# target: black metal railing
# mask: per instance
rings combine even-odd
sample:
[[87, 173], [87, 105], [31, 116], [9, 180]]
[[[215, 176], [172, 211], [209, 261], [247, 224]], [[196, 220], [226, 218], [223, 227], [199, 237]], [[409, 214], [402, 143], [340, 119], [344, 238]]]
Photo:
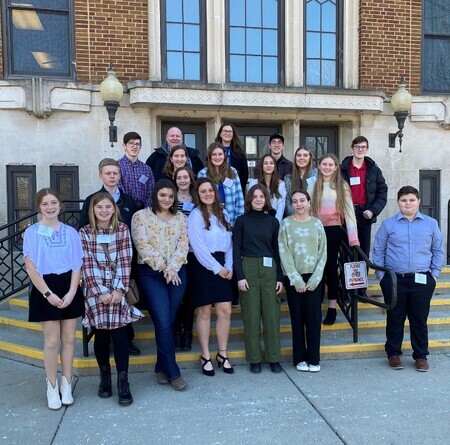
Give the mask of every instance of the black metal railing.
[[[387, 268], [378, 266], [371, 262], [370, 260], [358, 246], [350, 247], [346, 241], [347, 235], [342, 242], [338, 258], [338, 271], [339, 281], [337, 302], [343, 313], [353, 330], [353, 340], [355, 344], [358, 340], [358, 302], [360, 301], [374, 305], [387, 310], [393, 309], [396, 305], [397, 301], [397, 278], [395, 273]], [[357, 289], [349, 290], [345, 287], [344, 264], [352, 261], [364, 261], [369, 269], [378, 270], [387, 273], [391, 276], [392, 290], [392, 298], [390, 304], [373, 297], [360, 295]]]

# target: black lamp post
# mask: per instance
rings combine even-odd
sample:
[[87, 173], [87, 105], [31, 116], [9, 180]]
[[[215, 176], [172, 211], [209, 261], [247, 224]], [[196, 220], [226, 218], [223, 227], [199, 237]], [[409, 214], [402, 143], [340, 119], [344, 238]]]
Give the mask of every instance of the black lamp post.
[[114, 124], [116, 112], [119, 106], [119, 103], [123, 95], [123, 85], [118, 80], [111, 64], [110, 63], [107, 76], [100, 85], [100, 93], [106, 109], [107, 110], [110, 123], [109, 130], [109, 140], [111, 143], [111, 147], [113, 147], [115, 142], [117, 142], [117, 128]]
[[399, 144], [400, 148], [399, 152], [402, 152], [401, 145], [402, 147], [403, 130], [405, 121], [409, 114], [412, 104], [412, 95], [406, 90], [405, 85], [404, 78], [405, 77], [401, 76], [400, 83], [399, 87], [397, 91], [391, 98], [391, 105], [394, 112], [394, 115], [397, 121], [399, 130], [395, 133], [389, 133], [389, 148], [395, 148], [395, 140], [398, 135], [399, 138]]

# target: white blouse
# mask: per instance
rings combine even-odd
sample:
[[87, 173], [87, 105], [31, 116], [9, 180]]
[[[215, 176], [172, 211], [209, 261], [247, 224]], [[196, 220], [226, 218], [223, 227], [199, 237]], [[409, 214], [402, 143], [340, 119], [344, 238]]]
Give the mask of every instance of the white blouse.
[[[224, 267], [231, 271], [233, 267], [232, 232], [227, 231], [223, 226], [219, 225], [218, 219], [214, 216], [210, 214], [210, 219], [211, 225], [208, 231], [206, 230], [203, 218], [199, 209], [195, 208], [188, 217], [188, 234], [191, 247], [197, 259], [202, 266], [216, 274]], [[215, 252], [225, 252], [225, 265], [223, 266], [211, 255]], [[228, 221], [228, 213], [224, 210], [225, 216]]]

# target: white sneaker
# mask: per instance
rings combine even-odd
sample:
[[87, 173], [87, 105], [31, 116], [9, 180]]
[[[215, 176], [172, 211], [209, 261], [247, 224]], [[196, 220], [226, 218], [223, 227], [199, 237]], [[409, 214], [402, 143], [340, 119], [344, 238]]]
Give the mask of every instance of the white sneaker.
[[302, 371], [305, 372], [310, 371], [310, 369], [305, 361], [302, 361], [297, 364], [296, 368], [298, 371]]
[[309, 371], [312, 372], [319, 372], [320, 370], [320, 365], [309, 365]]

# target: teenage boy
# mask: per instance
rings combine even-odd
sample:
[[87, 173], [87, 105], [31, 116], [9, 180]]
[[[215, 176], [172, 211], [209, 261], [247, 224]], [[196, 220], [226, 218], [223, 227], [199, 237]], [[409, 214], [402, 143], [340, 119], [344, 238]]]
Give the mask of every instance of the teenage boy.
[[278, 173], [281, 180], [284, 180], [284, 178], [287, 174], [291, 174], [293, 166], [293, 163], [284, 157], [283, 153], [285, 140], [283, 135], [277, 132], [271, 135], [269, 141], [269, 147], [270, 153], [275, 159]]

